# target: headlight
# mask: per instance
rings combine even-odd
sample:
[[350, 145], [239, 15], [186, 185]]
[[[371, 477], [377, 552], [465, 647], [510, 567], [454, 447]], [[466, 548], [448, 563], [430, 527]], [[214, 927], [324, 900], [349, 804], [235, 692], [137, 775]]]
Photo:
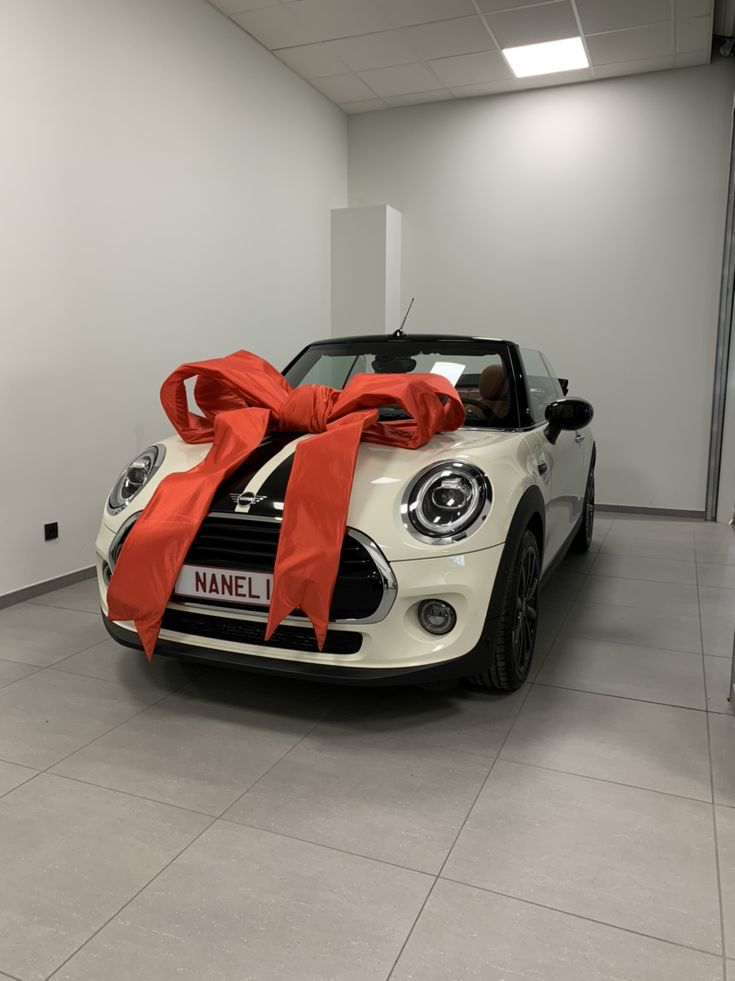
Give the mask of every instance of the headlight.
[[108, 511], [113, 514], [117, 514], [126, 507], [147, 483], [160, 466], [165, 456], [165, 448], [161, 445], [154, 445], [141, 452], [123, 471], [113, 487], [107, 503]]
[[462, 462], [448, 462], [431, 466], [420, 473], [410, 486], [402, 505], [402, 512], [409, 530], [420, 539], [440, 544], [464, 538], [478, 527], [486, 515], [491, 501], [491, 488], [486, 475], [475, 466]]

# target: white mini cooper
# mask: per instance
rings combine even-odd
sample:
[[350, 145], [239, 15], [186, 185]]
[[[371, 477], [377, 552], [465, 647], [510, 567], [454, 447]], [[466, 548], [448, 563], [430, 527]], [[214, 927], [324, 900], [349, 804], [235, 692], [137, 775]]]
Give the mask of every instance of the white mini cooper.
[[[439, 373], [453, 383], [467, 410], [463, 428], [436, 436], [417, 450], [363, 443], [360, 447], [326, 642], [320, 652], [310, 622], [297, 614], [287, 617], [266, 642], [265, 627], [284, 500], [296, 443], [309, 435], [273, 433], [222, 486], [188, 553], [166, 610], [155, 653], [325, 681], [374, 684], [423, 683], [467, 676], [482, 687], [516, 690], [529, 675], [539, 620], [539, 586], [569, 548], [589, 549], [593, 532], [595, 447], [591, 433], [583, 431], [594, 415], [589, 402], [566, 396], [567, 381], [556, 376], [543, 354], [506, 341], [460, 336], [408, 335], [395, 334], [324, 340], [307, 346], [283, 371], [292, 387], [313, 382], [341, 389], [355, 373]], [[107, 616], [106, 588], [128, 532], [164, 476], [199, 464], [210, 447], [171, 437], [142, 452], [119, 477], [107, 502], [96, 546], [102, 612], [108, 632], [123, 645], [141, 647], [132, 623], [112, 623]], [[382, 417], [395, 420], [400, 410], [386, 406]]]

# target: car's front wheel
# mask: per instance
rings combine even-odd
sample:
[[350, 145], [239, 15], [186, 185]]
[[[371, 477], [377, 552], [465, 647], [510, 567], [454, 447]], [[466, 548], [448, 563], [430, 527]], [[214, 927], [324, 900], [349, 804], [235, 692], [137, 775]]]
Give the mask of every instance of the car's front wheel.
[[508, 579], [501, 612], [497, 624], [492, 657], [487, 671], [472, 676], [470, 680], [480, 687], [503, 691], [514, 691], [524, 683], [529, 673], [535, 646], [538, 624], [538, 605], [541, 562], [538, 542], [533, 532], [528, 528], [523, 536]]

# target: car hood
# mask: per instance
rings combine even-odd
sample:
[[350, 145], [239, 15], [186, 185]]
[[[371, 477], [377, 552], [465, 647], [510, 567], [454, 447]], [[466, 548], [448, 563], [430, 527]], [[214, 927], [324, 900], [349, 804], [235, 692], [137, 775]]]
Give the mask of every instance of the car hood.
[[[347, 520], [348, 526], [361, 531], [375, 541], [390, 561], [460, 553], [494, 545], [505, 540], [505, 523], [493, 519], [499, 493], [508, 483], [512, 470], [516, 474], [523, 436], [517, 432], [482, 431], [468, 428], [434, 436], [425, 446], [412, 450], [366, 443], [360, 444]], [[400, 510], [401, 501], [411, 481], [419, 471], [432, 464], [450, 460], [471, 462], [487, 473], [493, 489], [493, 504], [484, 526], [465, 541], [445, 546], [418, 541], [405, 527]], [[242, 513], [266, 520], [281, 519], [296, 446], [310, 436], [277, 433], [267, 437], [238, 470], [222, 483], [209, 510], [220, 515]], [[210, 448], [208, 444], [191, 445], [173, 437], [164, 441], [166, 456], [158, 472], [135, 500], [136, 512], [145, 506], [161, 479], [171, 473], [185, 471], [200, 463]], [[124, 512], [114, 518], [105, 513], [105, 523], [115, 531], [128, 515]], [[320, 489], [326, 507], [330, 507], [330, 487], [326, 477]]]

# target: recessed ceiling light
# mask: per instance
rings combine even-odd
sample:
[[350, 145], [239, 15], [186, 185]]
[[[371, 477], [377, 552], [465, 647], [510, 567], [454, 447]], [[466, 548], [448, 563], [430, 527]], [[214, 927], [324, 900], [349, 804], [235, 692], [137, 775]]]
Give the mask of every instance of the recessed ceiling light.
[[589, 64], [581, 38], [574, 37], [566, 39], [503, 49], [503, 54], [517, 78], [549, 74], [587, 68]]

